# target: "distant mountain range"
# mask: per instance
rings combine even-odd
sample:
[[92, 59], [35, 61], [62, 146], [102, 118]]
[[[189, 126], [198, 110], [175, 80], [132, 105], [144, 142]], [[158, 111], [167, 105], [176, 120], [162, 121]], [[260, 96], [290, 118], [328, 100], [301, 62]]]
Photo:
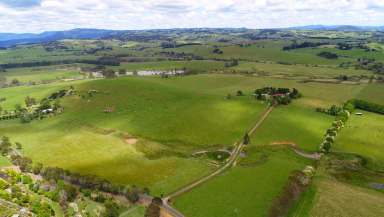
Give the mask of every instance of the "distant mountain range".
[[[128, 39], [132, 36], [137, 37], [144, 37], [149, 34], [152, 36], [157, 34], [160, 35], [166, 35], [170, 33], [179, 31], [186, 32], [202, 31], [215, 32], [215, 31], [224, 34], [230, 32], [241, 32], [252, 31], [251, 29], [239, 28], [224, 28], [220, 29], [210, 28], [192, 28], [190, 29], [179, 29], [157, 30], [115, 30], [93, 29], [77, 29], [62, 31], [50, 31], [37, 34], [29, 33], [15, 34], [17, 33], [0, 33], [0, 47], [9, 47], [21, 44], [41, 43], [66, 39], [98, 39], [119, 37], [123, 36]], [[329, 31], [384, 31], [384, 26], [363, 26], [341, 25], [328, 26], [324, 25], [308, 25], [310, 26], [305, 26], [274, 29], [277, 30], [306, 30]]]
[[329, 25], [331, 26], [325, 25], [309, 25], [307, 26], [291, 27], [286, 29], [297, 30], [309, 30], [328, 31], [384, 31], [384, 26], [363, 26], [343, 25]]
[[100, 39], [104, 37], [118, 33], [119, 31], [114, 30], [92, 29], [72, 29], [74, 30], [60, 31], [51, 31], [45, 32], [38, 34], [25, 33], [21, 34], [9, 33], [0, 33], [0, 47], [8, 47], [20, 44], [40, 43], [60, 40], [67, 39]]

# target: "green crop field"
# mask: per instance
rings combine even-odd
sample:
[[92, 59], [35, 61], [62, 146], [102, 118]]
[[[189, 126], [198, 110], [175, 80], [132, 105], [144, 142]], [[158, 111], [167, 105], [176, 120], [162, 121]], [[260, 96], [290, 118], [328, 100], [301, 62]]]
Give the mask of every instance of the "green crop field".
[[247, 156], [239, 162], [239, 166], [230, 170], [210, 181], [186, 194], [176, 199], [175, 206], [187, 216], [205, 217], [207, 216], [216, 217], [239, 216], [267, 216], [268, 211], [274, 200], [280, 193], [286, 183], [291, 172], [295, 170], [302, 170], [310, 161], [297, 156], [292, 151], [287, 148], [281, 147], [250, 147], [247, 152]]

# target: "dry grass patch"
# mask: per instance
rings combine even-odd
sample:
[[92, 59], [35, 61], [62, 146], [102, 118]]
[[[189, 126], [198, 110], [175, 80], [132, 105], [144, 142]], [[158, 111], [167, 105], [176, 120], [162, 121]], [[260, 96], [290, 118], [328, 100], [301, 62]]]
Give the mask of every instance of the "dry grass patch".
[[343, 183], [328, 178], [326, 179], [319, 179], [317, 184], [318, 188], [315, 204], [311, 211], [309, 216], [324, 217], [360, 217], [364, 216], [369, 217], [380, 217], [384, 216], [384, 194], [379, 192]]

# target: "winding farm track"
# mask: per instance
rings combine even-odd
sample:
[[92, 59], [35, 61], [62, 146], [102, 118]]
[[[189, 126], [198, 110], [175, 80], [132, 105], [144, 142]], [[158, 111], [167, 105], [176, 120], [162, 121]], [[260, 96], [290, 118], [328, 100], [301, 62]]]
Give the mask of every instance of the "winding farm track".
[[292, 142], [288, 142], [282, 141], [284, 142], [276, 142], [269, 144], [272, 145], [283, 145], [287, 146], [292, 150], [298, 155], [305, 158], [315, 160], [319, 160], [322, 156], [322, 154], [317, 152], [315, 152], [311, 153], [303, 150], [298, 147], [297, 144], [296, 144]]
[[[243, 141], [235, 143], [235, 148], [232, 152], [227, 162], [221, 167], [215, 171], [200, 179], [193, 182], [170, 194], [163, 198], [163, 204], [161, 208], [165, 211], [171, 216], [176, 217], [184, 217], [184, 215], [170, 205], [171, 199], [175, 198], [189, 191], [206, 182], [225, 171], [227, 169], [232, 167], [236, 165], [236, 162], [241, 152], [245, 145]], [[275, 106], [270, 106], [262, 115], [253, 128], [249, 130], [248, 134], [250, 135], [254, 133], [261, 125], [273, 110]]]

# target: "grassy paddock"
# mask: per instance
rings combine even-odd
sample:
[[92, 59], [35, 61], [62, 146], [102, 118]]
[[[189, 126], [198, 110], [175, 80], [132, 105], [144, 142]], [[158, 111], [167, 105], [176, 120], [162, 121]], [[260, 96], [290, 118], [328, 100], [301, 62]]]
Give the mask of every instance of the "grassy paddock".
[[272, 114], [251, 138], [251, 143], [254, 145], [268, 145], [277, 142], [295, 143], [301, 148], [311, 151], [317, 151], [319, 145], [322, 141], [325, 130], [329, 127], [333, 120], [333, 117], [317, 112], [313, 109], [309, 109], [298, 105], [299, 103], [294, 102], [293, 105], [277, 107]]
[[214, 217], [245, 216], [266, 216], [270, 207], [275, 199], [279, 194], [286, 183], [290, 174], [294, 170], [299, 170], [303, 169], [305, 165], [311, 162], [296, 156], [293, 152], [286, 148], [276, 147], [264, 147], [262, 148], [249, 148], [247, 157], [241, 161], [239, 166], [228, 171], [205, 184], [180, 197], [175, 199], [175, 206], [187, 216], [205, 217], [208, 216]]
[[383, 193], [343, 183], [327, 178], [322, 178], [317, 180], [316, 179], [317, 191], [313, 207], [310, 211], [308, 216], [327, 217], [333, 216], [342, 217], [358, 217], [362, 216], [379, 217], [384, 215], [384, 200]]
[[[233, 84], [230, 77], [219, 77], [213, 82], [210, 76], [193, 76], [183, 78], [167, 79], [155, 78], [129, 77], [111, 80], [99, 80], [76, 84], [75, 87], [82, 95], [92, 88], [101, 92], [90, 98], [74, 96], [61, 100], [66, 110], [63, 114], [50, 118], [28, 124], [20, 124], [17, 120], [0, 122], [0, 131], [2, 135], [8, 135], [12, 140], [23, 144], [25, 154], [37, 162], [41, 162], [45, 165], [58, 166], [85, 174], [94, 174], [108, 179], [117, 183], [137, 185], [150, 188], [155, 195], [171, 191], [208, 172], [210, 169], [205, 160], [195, 159], [188, 156], [194, 151], [218, 145], [231, 145], [242, 136], [246, 129], [252, 125], [266, 106], [254, 100], [250, 96], [234, 97], [230, 100], [224, 99], [228, 92], [235, 93], [242, 83]], [[8, 95], [17, 96], [19, 101], [24, 100], [25, 89], [34, 87], [20, 87], [2, 90], [10, 91]], [[124, 141], [125, 135], [129, 135], [138, 139], [137, 144], [129, 144]], [[32, 97], [46, 96], [51, 90], [44, 88], [40, 90], [34, 89], [38, 93]], [[106, 115], [103, 111], [106, 106], [115, 106], [115, 112]]]
[[375, 163], [384, 167], [384, 154], [382, 151], [384, 147], [384, 115], [383, 115], [362, 111], [363, 116], [358, 116], [353, 114], [343, 130], [339, 134], [333, 147], [334, 147], [335, 151], [340, 151], [350, 153], [358, 154], [363, 156], [369, 159]]
[[[85, 174], [96, 174], [117, 183], [132, 184], [149, 187], [156, 194], [167, 193], [210, 171], [206, 161], [189, 158], [191, 152], [218, 146], [229, 146], [242, 137], [246, 129], [252, 126], [266, 106], [252, 98], [253, 90], [264, 86], [296, 87], [305, 95], [290, 106], [276, 109], [269, 118], [284, 126], [277, 136], [267, 133], [276, 128], [267, 122], [260, 130], [266, 129], [251, 141], [263, 143], [281, 139], [294, 140], [305, 148], [311, 150], [318, 146], [316, 142], [323, 132], [322, 128], [328, 121], [328, 117], [313, 111], [316, 106], [327, 106], [334, 103], [338, 104], [360, 93], [368, 85], [344, 85], [312, 83], [299, 83], [293, 80], [252, 77], [233, 75], [215, 75], [211, 74], [165, 79], [154, 77], [127, 77], [110, 80], [99, 80], [8, 88], [0, 90], [1, 95], [8, 99], [1, 106], [11, 109], [17, 103], [22, 103], [27, 95], [40, 99], [61, 88], [72, 85], [84, 95], [91, 89], [101, 91], [92, 97], [83, 98], [74, 96], [61, 100], [66, 110], [62, 115], [22, 125], [18, 120], [0, 122], [0, 134], [9, 136], [12, 140], [23, 144], [25, 154], [46, 165], [58, 166]], [[129, 135], [138, 139], [136, 144], [125, 143], [123, 135]], [[116, 110], [109, 114], [102, 112], [108, 106], [113, 106]], [[246, 96], [236, 97], [236, 90], [242, 90]], [[228, 93], [233, 94], [230, 100], [225, 99]], [[241, 169], [238, 176], [248, 170]], [[292, 138], [291, 133], [298, 136], [300, 138]]]
[[240, 65], [232, 68], [241, 71], [247, 71], [260, 73], [265, 74], [272, 76], [279, 75], [296, 78], [301, 78], [299, 77], [308, 78], [334, 78], [340, 75], [355, 76], [365, 75], [368, 76], [372, 75], [374, 73], [364, 70], [346, 69], [334, 67], [319, 67], [300, 65], [287, 65], [272, 63], [250, 62], [241, 62]]
[[31, 86], [22, 86], [6, 88], [0, 89], [0, 96], [6, 98], [5, 101], [0, 103], [0, 106], [4, 109], [8, 110], [12, 110], [16, 104], [24, 105], [24, 100], [26, 96], [34, 97], [39, 100], [60, 89], [81, 83], [85, 81], [75, 81], [73, 82], [57, 82], [48, 84], [44, 84]]
[[20, 81], [25, 83], [28, 82], [34, 82], [38, 83], [38, 82], [55, 80], [62, 79], [75, 78], [82, 77], [79, 70], [68, 68], [68, 69], [57, 67], [59, 68], [51, 67], [34, 67], [29, 68], [24, 68], [8, 69], [7, 72], [0, 73], [0, 76], [4, 76], [7, 80], [8, 84], [9, 83], [14, 79], [16, 79]]
[[184, 68], [192, 72], [208, 72], [216, 70], [223, 69], [224, 67], [224, 62], [220, 61], [204, 61], [194, 60], [192, 61], [164, 61], [154, 62], [132, 63], [123, 63], [119, 66], [113, 67], [112, 68], [116, 70], [120, 69], [124, 69], [128, 71], [151, 70], [176, 70], [174, 69], [180, 70]]

